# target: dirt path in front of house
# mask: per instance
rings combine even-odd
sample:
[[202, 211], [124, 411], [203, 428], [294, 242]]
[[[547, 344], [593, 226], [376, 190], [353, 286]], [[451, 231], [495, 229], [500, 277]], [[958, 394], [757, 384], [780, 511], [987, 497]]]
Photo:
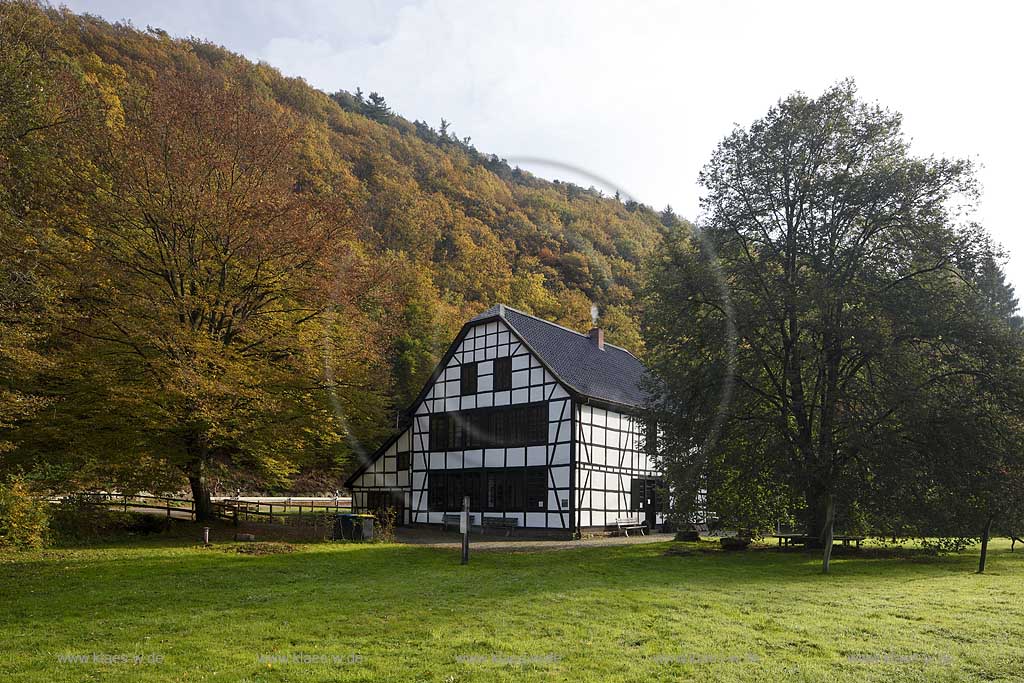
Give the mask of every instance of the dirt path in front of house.
[[[471, 533], [470, 542], [473, 551], [530, 551], [565, 550], [594, 547], [639, 544], [670, 541], [675, 537], [673, 533], [655, 533], [647, 535], [632, 534], [628, 537], [622, 536], [594, 536], [577, 540], [544, 538], [539, 536], [531, 536], [525, 531], [507, 538], [500, 530], [491, 534], [483, 535], [478, 532]], [[445, 531], [429, 528], [398, 528], [395, 533], [397, 542], [406, 544], [451, 549], [459, 549], [461, 545], [461, 535], [455, 531]]]

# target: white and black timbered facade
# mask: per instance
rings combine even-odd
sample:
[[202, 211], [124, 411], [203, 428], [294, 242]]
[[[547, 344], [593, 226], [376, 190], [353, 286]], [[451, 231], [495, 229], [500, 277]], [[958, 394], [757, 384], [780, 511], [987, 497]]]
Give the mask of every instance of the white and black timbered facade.
[[640, 517], [652, 527], [662, 523], [665, 491], [645, 444], [644, 430], [636, 413], [646, 398], [640, 383], [645, 370], [639, 360], [626, 350], [603, 342], [603, 331], [595, 329], [587, 336], [499, 304], [465, 324], [407, 414], [408, 425], [384, 444], [347, 479], [355, 510], [372, 511], [387, 506], [397, 508], [400, 524], [441, 524], [445, 515], [461, 511], [463, 497], [468, 495], [475, 524], [487, 517], [512, 518], [519, 527], [557, 531], [565, 535], [614, 527], [616, 518]]

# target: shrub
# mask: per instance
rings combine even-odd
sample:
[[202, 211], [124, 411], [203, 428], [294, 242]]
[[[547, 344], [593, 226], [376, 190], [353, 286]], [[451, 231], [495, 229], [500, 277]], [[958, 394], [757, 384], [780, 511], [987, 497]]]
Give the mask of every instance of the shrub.
[[391, 506], [374, 512], [375, 521], [374, 534], [374, 540], [386, 543], [393, 543], [395, 540], [395, 529], [397, 518], [397, 510]]
[[13, 477], [5, 483], [0, 483], [0, 548], [35, 549], [43, 547], [47, 539], [49, 503], [45, 497], [34, 491], [25, 480], [19, 477]]
[[168, 520], [161, 516], [119, 511], [102, 504], [97, 504], [89, 495], [75, 495], [66, 497], [52, 511], [50, 528], [54, 536], [65, 542], [76, 542], [122, 534], [141, 534], [160, 533], [168, 528]]
[[721, 546], [725, 550], [733, 551], [736, 550], [745, 550], [750, 545], [751, 541], [750, 537], [736, 536], [734, 537], [724, 537], [720, 539]]
[[973, 543], [977, 542], [981, 539], [970, 537], [927, 537], [920, 539], [920, 544], [922, 548], [935, 554], [946, 553], [958, 553], [963, 551]]

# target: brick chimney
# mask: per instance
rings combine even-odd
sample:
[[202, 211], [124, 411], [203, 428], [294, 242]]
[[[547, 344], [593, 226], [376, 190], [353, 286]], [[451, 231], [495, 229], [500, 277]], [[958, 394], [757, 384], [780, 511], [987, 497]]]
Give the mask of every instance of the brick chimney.
[[604, 330], [598, 327], [594, 327], [589, 331], [588, 335], [591, 341], [597, 346], [599, 350], [604, 351], [605, 346], [604, 341]]

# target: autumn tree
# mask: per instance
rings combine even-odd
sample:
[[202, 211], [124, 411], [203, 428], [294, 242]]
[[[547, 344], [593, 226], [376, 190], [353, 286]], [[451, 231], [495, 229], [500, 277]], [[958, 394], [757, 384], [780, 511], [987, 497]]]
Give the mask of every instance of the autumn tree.
[[59, 335], [60, 324], [66, 314], [62, 299], [69, 283], [68, 266], [75, 260], [62, 228], [80, 219], [79, 206], [63, 181], [70, 173], [82, 171], [89, 163], [80, 155], [75, 141], [93, 133], [103, 120], [102, 93], [95, 78], [61, 53], [59, 39], [31, 3], [15, 2], [0, 4], [0, 453], [14, 449], [17, 428], [28, 421], [44, 406], [53, 402], [39, 385], [38, 373], [53, 365], [47, 349]]
[[83, 192], [98, 196], [90, 229], [77, 234], [97, 275], [79, 295], [83, 315], [72, 331], [81, 339], [80, 356], [118, 414], [132, 418], [123, 428], [135, 428], [133, 446], [159, 455], [187, 475], [200, 519], [210, 515], [209, 475], [216, 465], [245, 466], [276, 482], [295, 470], [297, 454], [339, 447], [340, 438], [352, 427], [332, 415], [329, 392], [341, 389], [355, 407], [347, 416], [371, 413], [381, 402], [372, 383], [374, 345], [367, 345], [352, 322], [364, 319], [360, 309], [376, 283], [352, 234], [345, 211], [329, 194], [297, 188], [296, 157], [304, 129], [287, 113], [237, 83], [202, 73], [157, 80], [150, 89], [125, 96], [125, 124], [95, 151], [106, 178], [101, 184], [83, 180]]

